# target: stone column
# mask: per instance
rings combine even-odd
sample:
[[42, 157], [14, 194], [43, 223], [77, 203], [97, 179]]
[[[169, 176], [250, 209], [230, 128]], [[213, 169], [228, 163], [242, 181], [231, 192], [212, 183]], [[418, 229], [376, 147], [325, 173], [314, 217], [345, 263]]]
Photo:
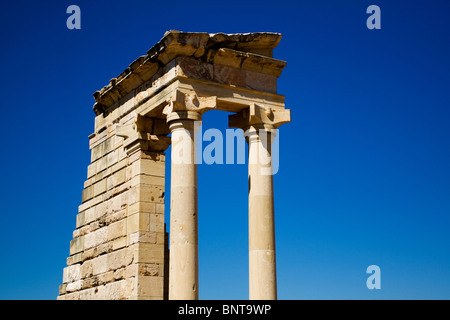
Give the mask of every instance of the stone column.
[[290, 110], [275, 110], [252, 104], [248, 109], [230, 117], [229, 126], [243, 128], [248, 144], [249, 152], [248, 156], [249, 166], [248, 176], [249, 182], [249, 299], [254, 300], [272, 300], [277, 299], [276, 268], [275, 241], [274, 203], [273, 188], [272, 153], [272, 140], [278, 126], [290, 121]]
[[169, 285], [169, 299], [176, 300], [198, 300], [198, 214], [197, 191], [197, 166], [195, 162], [196, 149], [195, 140], [195, 121], [201, 121], [201, 115], [195, 112], [187, 111], [172, 112], [167, 119], [172, 135], [171, 191], [170, 228], [170, 254]]
[[169, 293], [169, 300], [197, 300], [199, 296], [198, 273], [198, 213], [196, 147], [195, 138], [199, 124], [202, 119], [201, 113], [215, 106], [216, 98], [200, 98], [192, 94], [188, 95], [178, 92], [164, 112], [167, 116], [167, 121], [172, 134], [171, 195], [170, 226]]
[[274, 208], [273, 185], [271, 143], [272, 135], [271, 128], [264, 128], [264, 126], [252, 126], [246, 130], [246, 134], [249, 152], [248, 160], [249, 198], [249, 298], [258, 300], [262, 299], [269, 300], [275, 300], [277, 297], [276, 274], [275, 241]]

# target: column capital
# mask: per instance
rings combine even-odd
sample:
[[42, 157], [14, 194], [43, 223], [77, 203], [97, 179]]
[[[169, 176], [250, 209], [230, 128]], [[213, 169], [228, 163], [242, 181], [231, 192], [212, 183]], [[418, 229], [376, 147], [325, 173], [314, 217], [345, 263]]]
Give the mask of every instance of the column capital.
[[262, 105], [252, 104], [248, 108], [243, 110], [238, 113], [229, 116], [229, 127], [240, 128], [246, 131], [250, 129], [262, 130], [261, 129], [270, 131], [277, 128], [282, 124], [287, 123], [291, 121], [290, 110], [286, 109], [275, 109], [270, 107], [266, 107]]
[[189, 120], [194, 120], [201, 121], [201, 115], [208, 110], [215, 109], [217, 105], [217, 96], [205, 97], [198, 96], [195, 92], [181, 92], [180, 90], [176, 90], [176, 92], [170, 98], [167, 102], [166, 106], [163, 110], [163, 114], [167, 115], [167, 122], [175, 120], [180, 120], [184, 119]]
[[124, 147], [128, 155], [129, 155], [139, 150], [146, 151], [164, 152], [169, 146], [171, 142], [171, 138], [165, 135], [169, 133], [167, 129], [158, 128], [158, 132], [155, 132], [154, 127], [167, 126], [163, 120], [150, 118], [138, 114], [132, 123], [124, 125], [116, 125], [116, 135], [124, 138]]
[[198, 121], [202, 121], [202, 115], [199, 113], [195, 111], [179, 110], [181, 111], [176, 111], [170, 112], [167, 116], [167, 124], [168, 122], [170, 127], [170, 123], [176, 120], [185, 120]]

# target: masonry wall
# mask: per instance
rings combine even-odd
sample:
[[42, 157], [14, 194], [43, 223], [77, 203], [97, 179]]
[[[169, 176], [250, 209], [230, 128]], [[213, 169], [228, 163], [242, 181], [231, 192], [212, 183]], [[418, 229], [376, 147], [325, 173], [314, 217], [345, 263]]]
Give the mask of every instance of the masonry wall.
[[124, 147], [124, 138], [116, 134], [116, 128], [134, 122], [136, 115], [132, 112], [120, 119], [111, 119], [96, 133], [90, 136], [91, 161], [82, 193], [82, 200], [76, 220], [76, 226], [70, 246], [70, 254], [67, 260], [67, 266], [63, 272], [63, 283], [60, 287], [58, 299], [167, 299], [168, 250], [164, 219], [165, 154], [161, 152], [146, 151], [138, 148], [131, 152]]

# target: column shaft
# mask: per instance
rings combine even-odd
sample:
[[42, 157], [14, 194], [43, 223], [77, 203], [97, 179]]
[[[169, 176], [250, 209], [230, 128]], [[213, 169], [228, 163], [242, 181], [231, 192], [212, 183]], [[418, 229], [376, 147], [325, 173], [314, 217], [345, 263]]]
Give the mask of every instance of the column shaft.
[[196, 148], [195, 143], [195, 132], [194, 120], [188, 119], [177, 119], [169, 122], [172, 135], [171, 191], [170, 232], [170, 248], [169, 291], [169, 299], [176, 300], [194, 300], [198, 299], [198, 214], [197, 191], [197, 169], [195, 161]]
[[276, 268], [275, 245], [274, 206], [273, 189], [272, 161], [271, 156], [271, 135], [270, 131], [261, 131], [267, 138], [261, 137], [260, 132], [253, 128], [247, 133], [249, 149], [249, 298], [253, 300], [272, 300], [277, 299]]

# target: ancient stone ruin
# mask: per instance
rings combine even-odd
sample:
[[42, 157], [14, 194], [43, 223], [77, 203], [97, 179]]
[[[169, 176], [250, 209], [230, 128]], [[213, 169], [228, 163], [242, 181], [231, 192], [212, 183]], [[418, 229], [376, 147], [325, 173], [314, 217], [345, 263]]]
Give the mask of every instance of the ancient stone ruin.
[[[271, 157], [271, 139], [279, 125], [290, 121], [290, 112], [284, 107], [284, 96], [277, 94], [277, 80], [287, 63], [271, 57], [282, 36], [276, 33], [214, 34], [170, 31], [144, 55], [140, 57], [102, 89], [94, 93], [95, 131], [89, 137], [91, 158], [72, 241], [57, 299], [198, 299], [197, 167], [195, 162], [196, 146], [194, 140], [196, 121], [201, 121], [203, 112], [214, 109], [232, 112], [228, 125], [244, 129], [249, 147], [248, 156], [251, 160], [262, 152]], [[277, 299], [273, 191], [273, 176], [262, 171], [271, 169], [271, 163], [249, 162], [249, 299]], [[165, 152], [172, 142], [170, 225], [170, 238], [164, 224]], [[262, 131], [270, 138], [267, 145], [260, 136]], [[183, 154], [183, 161], [173, 161], [178, 154]]]

